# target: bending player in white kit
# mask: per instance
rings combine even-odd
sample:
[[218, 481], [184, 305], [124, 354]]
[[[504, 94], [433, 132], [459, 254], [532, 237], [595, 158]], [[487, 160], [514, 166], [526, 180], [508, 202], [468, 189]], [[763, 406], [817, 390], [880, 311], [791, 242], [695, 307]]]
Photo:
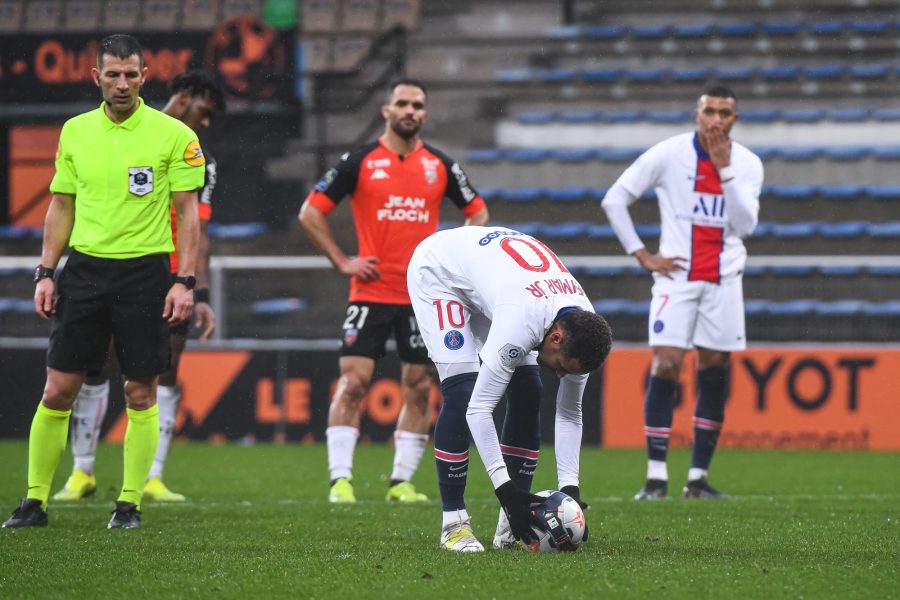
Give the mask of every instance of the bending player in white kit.
[[[738, 118], [735, 95], [727, 86], [715, 85], [707, 87], [699, 98], [696, 115], [697, 131], [674, 136], [652, 147], [622, 174], [603, 199], [603, 208], [625, 251], [633, 255], [654, 277], [649, 318], [649, 343], [653, 350], [651, 376], [645, 399], [645, 431], [648, 455], [647, 481], [635, 500], [652, 500], [666, 497], [668, 480], [666, 460], [674, 407], [685, 353], [696, 345], [698, 352], [698, 397], [693, 419], [694, 431], [692, 461], [683, 495], [694, 498], [728, 498], [710, 485], [706, 476], [724, 419], [724, 411], [729, 391], [730, 353], [746, 347], [742, 285], [746, 250], [741, 240], [752, 233], [757, 224], [763, 173], [761, 160], [747, 148], [729, 139], [729, 132]], [[654, 187], [660, 204], [661, 235], [658, 255], [647, 251], [636, 232], [627, 208], [649, 188]]]
[[[595, 313], [582, 288], [548, 247], [533, 237], [501, 227], [465, 227], [435, 233], [419, 244], [406, 271], [410, 296], [422, 336], [440, 377], [444, 403], [435, 427], [435, 452], [443, 511], [441, 548], [474, 553], [484, 549], [474, 535], [464, 500], [471, 432], [503, 508], [494, 541], [494, 547], [511, 547], [517, 539], [525, 543], [532, 541], [530, 505], [542, 500], [529, 492], [540, 449], [539, 407], [543, 391], [538, 364], [551, 368], [561, 380], [557, 397], [555, 444], [559, 488], [580, 502], [579, 459], [582, 431], [581, 400], [588, 373], [601, 365], [611, 348], [611, 331], [605, 320]], [[503, 394], [507, 394], [507, 411], [500, 440], [491, 415]]]

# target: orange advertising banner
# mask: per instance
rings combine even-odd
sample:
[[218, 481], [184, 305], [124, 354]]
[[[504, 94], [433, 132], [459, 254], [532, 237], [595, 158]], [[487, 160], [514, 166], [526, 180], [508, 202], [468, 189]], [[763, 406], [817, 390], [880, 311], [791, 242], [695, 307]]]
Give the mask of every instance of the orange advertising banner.
[[[732, 355], [731, 392], [718, 447], [753, 448], [854, 449], [900, 450], [900, 349], [854, 347], [825, 349], [796, 347], [758, 347]], [[614, 349], [604, 366], [602, 429], [604, 447], [644, 447], [643, 404], [651, 357], [650, 349]], [[689, 353], [683, 370], [681, 393], [675, 411], [670, 442], [671, 447], [688, 447], [692, 438], [691, 420], [696, 402], [696, 380], [695, 353]]]

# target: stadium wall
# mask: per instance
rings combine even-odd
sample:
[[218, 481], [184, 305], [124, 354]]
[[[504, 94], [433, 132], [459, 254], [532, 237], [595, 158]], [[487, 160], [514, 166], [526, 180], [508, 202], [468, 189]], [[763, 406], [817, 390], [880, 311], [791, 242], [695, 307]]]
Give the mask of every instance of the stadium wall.
[[[721, 442], [722, 447], [759, 448], [900, 450], [900, 426], [892, 409], [896, 393], [895, 375], [900, 369], [900, 349], [886, 346], [820, 347], [756, 347], [734, 356], [731, 398]], [[222, 441], [275, 441], [308, 442], [323, 441], [329, 401], [338, 377], [336, 341], [287, 343], [265, 350], [265, 342], [236, 342], [221, 350], [190, 348], [184, 355], [181, 370], [183, 397], [177, 424], [178, 434], [184, 439]], [[643, 394], [651, 356], [647, 348], [617, 348], [601, 371], [591, 377], [584, 396], [584, 444], [612, 447], [641, 447], [644, 443], [642, 428]], [[36, 346], [0, 351], [0, 376], [6, 391], [0, 398], [0, 438], [25, 438], [44, 382], [44, 349]], [[380, 362], [371, 391], [364, 400], [362, 441], [383, 442], [390, 438], [401, 404], [397, 359], [391, 355]], [[673, 426], [672, 446], [689, 446], [695, 386], [694, 378], [685, 376]], [[103, 433], [107, 441], [122, 441], [125, 422], [120, 387], [115, 385]], [[549, 442], [553, 436], [553, 401], [544, 401], [542, 423], [544, 439]], [[555, 378], [545, 372], [545, 397], [554, 399], [557, 386]], [[436, 385], [430, 394], [435, 416], [441, 399]], [[694, 372], [690, 358], [684, 372]]]

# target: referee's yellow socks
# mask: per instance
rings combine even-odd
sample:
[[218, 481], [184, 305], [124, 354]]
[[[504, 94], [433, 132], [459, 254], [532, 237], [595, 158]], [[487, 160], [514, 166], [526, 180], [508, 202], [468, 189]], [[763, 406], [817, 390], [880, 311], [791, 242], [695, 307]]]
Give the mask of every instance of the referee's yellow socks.
[[135, 504], [140, 508], [143, 489], [155, 455], [159, 436], [159, 406], [155, 404], [150, 408], [142, 411], [126, 408], [128, 422], [124, 440], [124, 471], [123, 488], [118, 500]]
[[48, 408], [39, 402], [31, 427], [29, 438], [28, 490], [25, 497], [40, 500], [45, 511], [47, 507], [47, 503], [54, 474], [66, 447], [71, 410], [62, 411]]

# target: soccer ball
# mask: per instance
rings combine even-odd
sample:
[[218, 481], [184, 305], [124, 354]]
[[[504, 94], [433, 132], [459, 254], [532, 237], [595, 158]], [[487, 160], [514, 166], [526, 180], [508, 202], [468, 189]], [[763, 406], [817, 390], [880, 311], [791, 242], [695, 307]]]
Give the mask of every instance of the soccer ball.
[[533, 552], [573, 552], [577, 550], [584, 537], [586, 525], [585, 516], [578, 502], [569, 496], [559, 491], [547, 490], [535, 494], [545, 498], [544, 502], [534, 507], [533, 512], [541, 522], [541, 527], [532, 525], [532, 529], [539, 540], [527, 545], [527, 549]]

